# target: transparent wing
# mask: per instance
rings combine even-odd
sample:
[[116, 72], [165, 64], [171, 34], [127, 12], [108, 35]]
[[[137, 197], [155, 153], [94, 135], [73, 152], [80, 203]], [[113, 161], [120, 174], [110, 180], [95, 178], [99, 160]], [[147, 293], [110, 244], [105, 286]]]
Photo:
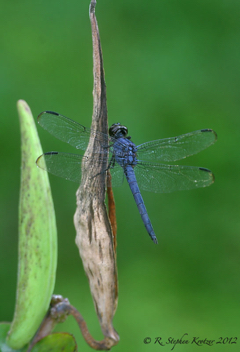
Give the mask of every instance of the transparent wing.
[[[93, 131], [74, 121], [66, 117], [55, 112], [50, 111], [46, 111], [41, 113], [38, 117], [38, 123], [46, 130], [54, 136], [64, 142], [68, 143], [74, 147], [78, 149], [85, 150], [88, 145], [89, 139], [93, 137], [98, 139], [101, 143], [102, 146], [108, 147], [109, 143], [109, 139], [108, 135], [97, 131]], [[96, 153], [100, 151], [96, 150]]]
[[[38, 157], [36, 161], [37, 166], [42, 169], [45, 170], [54, 175], [75, 182], [80, 183], [81, 179], [81, 166], [83, 161], [86, 164], [90, 164], [91, 160], [87, 157], [80, 155], [68, 153], [54, 152], [47, 152]], [[112, 176], [111, 183], [113, 187], [121, 186], [123, 182], [124, 176], [123, 169], [116, 163], [114, 167], [110, 169], [111, 175]]]
[[195, 154], [215, 143], [217, 139], [217, 133], [210, 129], [203, 129], [200, 130], [181, 135], [177, 137], [166, 138], [148, 142], [137, 146], [137, 154], [139, 159], [146, 160], [156, 160], [156, 159], [167, 162], [179, 160], [191, 155]]
[[205, 187], [211, 185], [214, 181], [214, 176], [210, 170], [204, 168], [191, 166], [168, 165], [160, 164], [155, 164], [147, 163], [139, 161], [136, 167], [134, 167], [135, 174], [138, 182], [139, 187], [143, 190], [158, 193], [166, 193], [181, 190], [187, 190], [201, 187]]
[[81, 166], [83, 159], [88, 163], [88, 158], [80, 155], [67, 153], [53, 152], [48, 152], [38, 157], [36, 161], [37, 166], [44, 170], [45, 170], [52, 174], [66, 179], [71, 181], [80, 183], [81, 179]]
[[111, 178], [111, 183], [112, 187], [118, 187], [122, 185], [124, 180], [124, 174], [123, 169], [120, 165], [116, 164], [115, 165], [113, 168], [110, 168]]

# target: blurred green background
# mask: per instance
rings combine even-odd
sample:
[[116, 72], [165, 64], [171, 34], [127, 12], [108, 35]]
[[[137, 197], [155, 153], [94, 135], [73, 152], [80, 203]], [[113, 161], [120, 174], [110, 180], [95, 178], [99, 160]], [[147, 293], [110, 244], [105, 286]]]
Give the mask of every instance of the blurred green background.
[[[119, 1], [99, 0], [96, 9], [102, 45], [107, 88], [109, 123], [120, 122], [127, 125], [134, 142], [138, 144], [151, 140], [173, 136], [204, 128], [213, 128], [218, 134], [218, 142], [206, 150], [183, 161], [184, 164], [206, 167], [214, 172], [216, 179], [215, 184], [208, 188], [169, 194], [142, 193], [159, 242], [158, 246], [154, 245], [146, 232], [127, 184], [115, 190], [118, 226], [118, 241], [117, 254], [119, 281], [119, 303], [113, 324], [120, 336], [120, 342], [113, 351], [154, 351], [159, 348], [152, 343], [147, 345], [142, 342], [145, 337], [180, 338], [185, 332], [191, 342], [193, 336], [211, 339], [239, 336], [239, 271], [240, 229], [239, 202], [240, 70], [239, 22], [240, 2], [232, 0], [168, 0], [159, 1], [123, 0]], [[1, 119], [0, 138], [1, 151], [0, 198], [0, 321], [11, 321], [14, 310], [17, 268], [18, 205], [20, 177], [20, 135], [16, 104], [17, 99], [25, 99], [30, 106], [35, 117], [43, 110], [57, 111], [85, 125], [90, 127], [92, 111], [92, 49], [90, 25], [88, 15], [89, 0], [75, 1], [13, 1], [1, 1], [0, 25], [1, 29], [0, 58]], [[76, 184], [50, 176], [59, 234], [59, 258], [55, 292], [69, 298], [71, 303], [80, 310], [96, 340], [102, 338], [87, 281], [75, 243], [74, 215]], [[73, 148], [56, 139], [38, 126], [39, 133], [44, 151], [53, 150], [75, 152]], [[69, 319], [57, 329], [70, 332], [76, 336], [80, 350], [89, 351], [73, 319]], [[199, 346], [176, 346], [177, 351], [198, 351]], [[220, 346], [215, 344], [210, 351], [220, 351]], [[238, 350], [237, 344], [223, 349]], [[167, 345], [164, 350], [170, 351], [173, 346]], [[208, 350], [209, 346], [204, 345], [201, 350]]]

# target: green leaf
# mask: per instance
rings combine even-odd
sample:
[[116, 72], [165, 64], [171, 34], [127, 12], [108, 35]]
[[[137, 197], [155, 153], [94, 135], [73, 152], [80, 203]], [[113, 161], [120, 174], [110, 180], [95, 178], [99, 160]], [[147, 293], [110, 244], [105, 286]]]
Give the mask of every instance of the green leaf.
[[74, 338], [71, 334], [67, 333], [53, 333], [40, 340], [37, 344], [33, 347], [32, 352], [62, 352], [72, 352], [77, 351], [77, 346], [76, 342]]

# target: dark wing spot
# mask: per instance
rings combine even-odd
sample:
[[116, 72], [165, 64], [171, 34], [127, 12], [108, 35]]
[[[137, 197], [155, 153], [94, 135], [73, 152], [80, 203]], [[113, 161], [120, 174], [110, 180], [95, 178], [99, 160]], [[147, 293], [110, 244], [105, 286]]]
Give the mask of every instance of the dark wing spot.
[[55, 151], [51, 152], [45, 152], [44, 155], [49, 155], [58, 154], [58, 152], [53, 152]]
[[201, 132], [212, 132], [214, 130], [210, 129], [201, 129]]
[[206, 171], [206, 172], [210, 172], [211, 174], [211, 170], [201, 167], [199, 167], [199, 170]]
[[45, 113], [48, 113], [53, 114], [57, 116], [59, 116], [59, 114], [53, 111], [45, 111]]

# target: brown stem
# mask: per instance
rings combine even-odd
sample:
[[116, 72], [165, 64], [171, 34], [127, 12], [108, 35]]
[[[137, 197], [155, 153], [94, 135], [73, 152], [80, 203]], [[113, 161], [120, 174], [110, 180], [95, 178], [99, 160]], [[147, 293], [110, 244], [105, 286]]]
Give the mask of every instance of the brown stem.
[[[117, 269], [116, 262], [115, 245], [111, 227], [105, 204], [105, 191], [108, 148], [105, 148], [96, 136], [92, 135], [89, 142], [85, 155], [90, 162], [86, 162], [82, 164], [82, 177], [81, 184], [77, 192], [77, 207], [74, 218], [74, 222], [77, 234], [76, 241], [82, 260], [85, 272], [88, 277], [90, 288], [101, 329], [105, 337], [104, 347], [107, 340], [110, 347], [118, 343], [119, 337], [112, 324], [113, 317], [117, 307], [118, 288], [117, 283]], [[95, 13], [96, 0], [92, 0], [90, 4], [90, 17], [92, 33], [93, 51], [93, 74], [94, 78], [93, 91], [93, 101], [92, 130], [97, 130], [106, 134], [108, 133], [106, 93], [101, 45], [100, 40], [98, 26]], [[99, 155], [95, 153], [96, 149], [100, 151]]]
[[[58, 310], [59, 305], [63, 304], [64, 303], [65, 305], [69, 305], [69, 303], [68, 299], [64, 298], [60, 295], [53, 295], [51, 300], [50, 307], [37, 332], [31, 342], [28, 348], [27, 352], [30, 352], [35, 344], [40, 340], [51, 333], [57, 323], [63, 322], [66, 320], [68, 313]], [[58, 311], [58, 314], [55, 313]]]

